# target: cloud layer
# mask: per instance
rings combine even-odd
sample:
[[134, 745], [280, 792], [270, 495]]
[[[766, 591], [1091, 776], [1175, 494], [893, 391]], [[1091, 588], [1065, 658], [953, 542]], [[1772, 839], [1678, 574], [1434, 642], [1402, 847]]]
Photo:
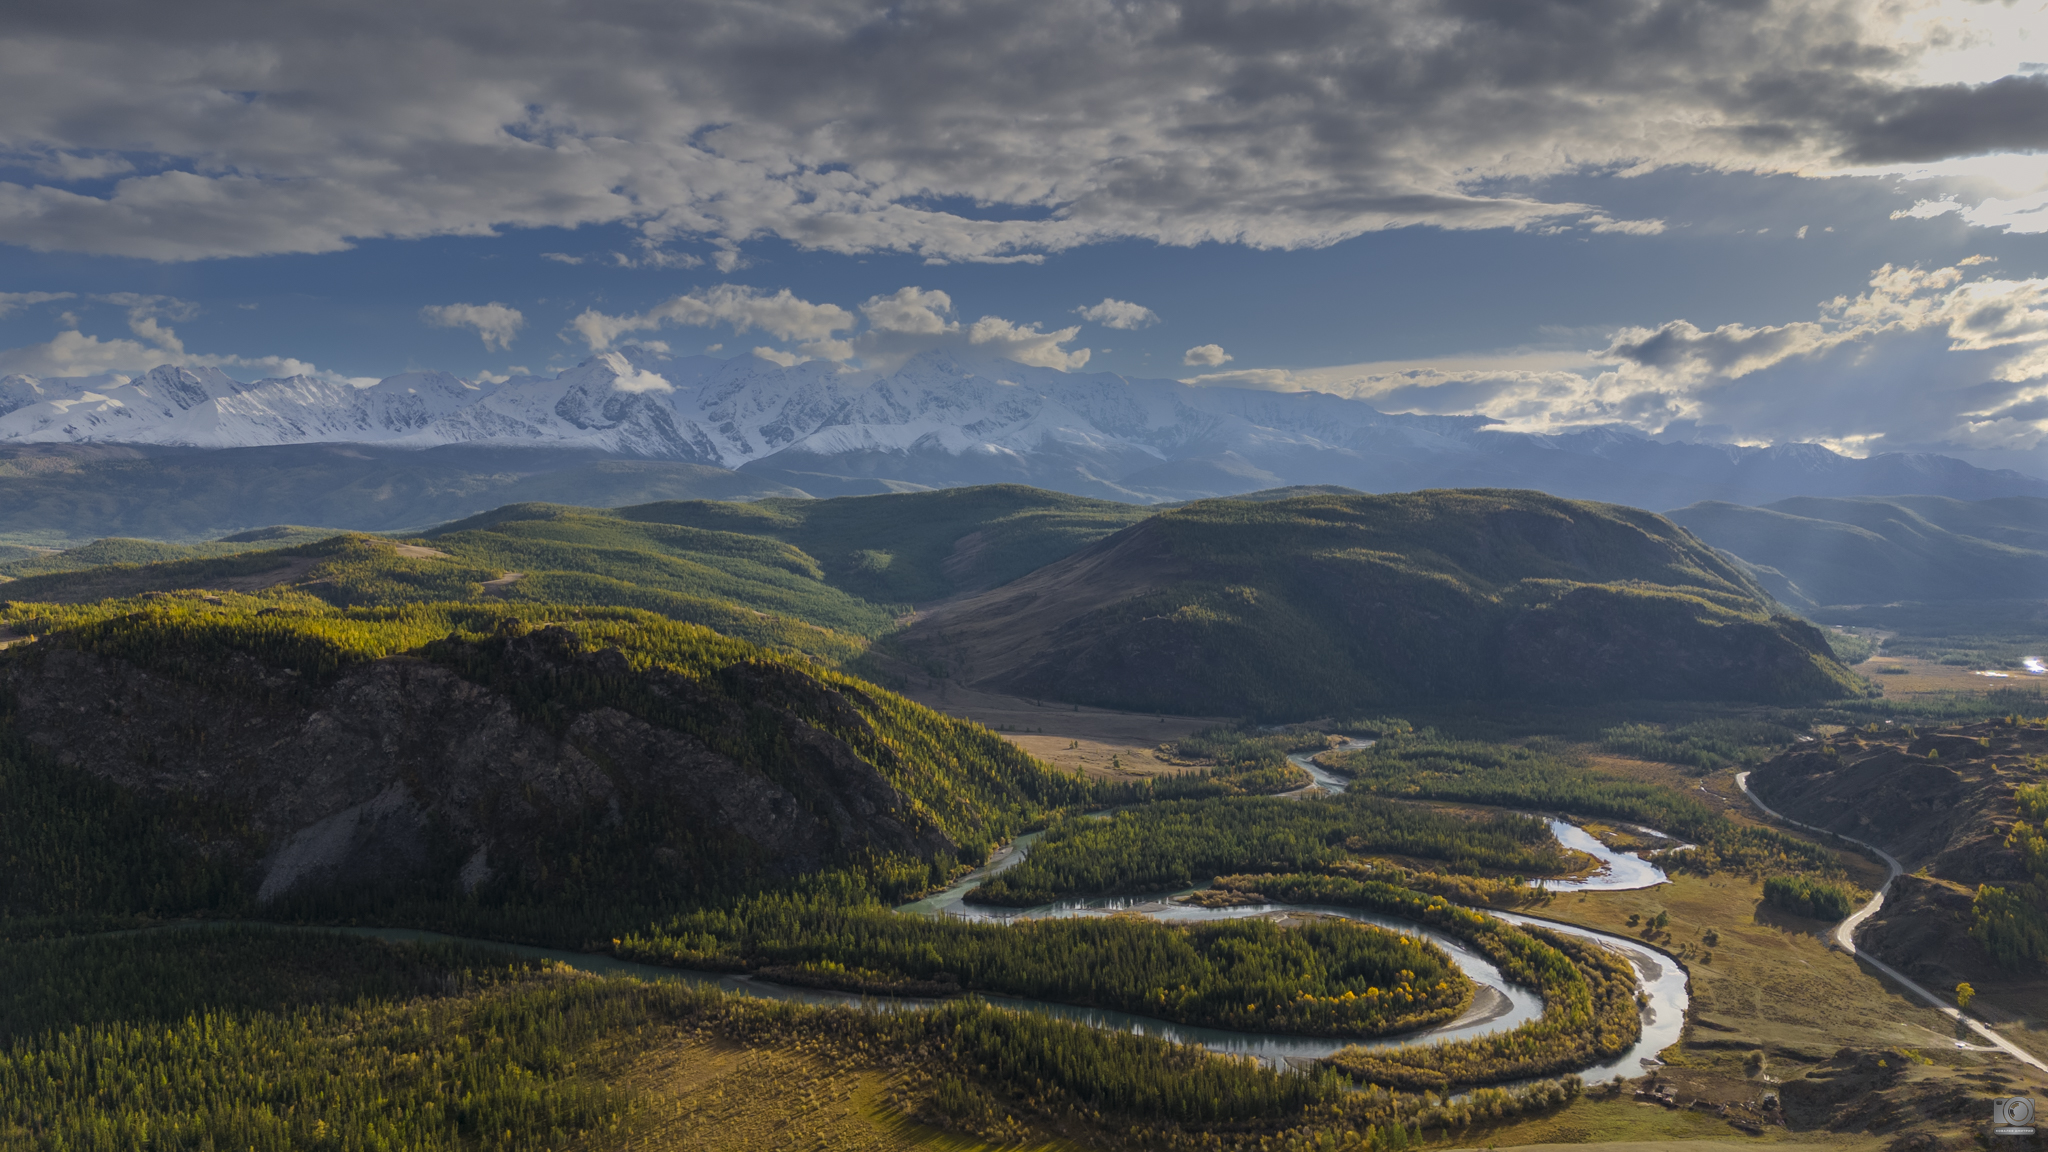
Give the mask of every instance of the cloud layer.
[[1365, 399], [1386, 411], [1490, 414], [1518, 430], [1547, 431], [1601, 424], [1624, 424], [1652, 434], [1742, 443], [1817, 442], [1854, 454], [1898, 450], [1948, 450], [2042, 473], [2048, 463], [2048, 279], [2000, 277], [1991, 261], [1976, 256], [1939, 269], [1882, 266], [1860, 292], [1823, 302], [1813, 317], [1762, 325], [1729, 324], [1707, 329], [1683, 319], [1615, 332], [1604, 347], [1579, 354], [1548, 352], [1473, 358], [1468, 363], [1371, 365], [1310, 370], [1252, 369], [1199, 375], [1192, 382], [1289, 390], [1319, 390]]
[[[892, 370], [917, 353], [951, 349], [973, 355], [1068, 371], [1080, 370], [1091, 359], [1091, 350], [1064, 347], [1079, 336], [1079, 325], [1047, 331], [1035, 324], [1020, 324], [990, 315], [966, 324], [956, 318], [948, 293], [908, 285], [891, 294], [872, 296], [860, 306], [860, 317], [834, 304], [812, 304], [785, 288], [770, 296], [750, 287], [724, 284], [676, 297], [642, 314], [613, 316], [591, 309], [577, 316], [570, 325], [594, 353], [604, 351], [629, 334], [675, 324], [703, 327], [725, 325], [741, 335], [756, 329], [797, 346], [792, 350], [763, 346], [752, 349], [755, 356], [786, 367], [810, 358], [845, 363], [857, 360], [863, 368]], [[851, 339], [838, 336], [860, 329]]]
[[455, 3], [317, 0], [285, 5], [91, 0], [14, 5], [0, 48], [0, 243], [171, 260], [340, 249], [361, 238], [486, 234], [497, 228], [629, 222], [648, 245], [628, 260], [660, 267], [697, 259], [659, 246], [677, 240], [709, 241], [728, 270], [737, 245], [764, 236], [832, 252], [908, 251], [936, 260], [1007, 260], [1120, 237], [1303, 248], [1391, 227], [1567, 227], [1645, 234], [1664, 226], [1511, 190], [1552, 175], [1681, 167], [1813, 174], [2048, 147], [2048, 75], [2005, 75], [1987, 83], [1923, 82], [1934, 60], [1966, 43], [1967, 10], [1867, 0], [1551, 0], [1481, 5], [1458, 0], [1284, 0], [1247, 6], [1210, 0], [907, 0], [798, 0], [772, 5], [723, 0]]

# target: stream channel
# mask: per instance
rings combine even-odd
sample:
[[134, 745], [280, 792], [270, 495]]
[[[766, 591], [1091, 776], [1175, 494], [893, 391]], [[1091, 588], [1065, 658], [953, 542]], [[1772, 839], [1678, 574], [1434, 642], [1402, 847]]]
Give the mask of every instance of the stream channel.
[[[1394, 1048], [1468, 1038], [1509, 1030], [1539, 1016], [1543, 1005], [1536, 990], [1508, 981], [1496, 966], [1458, 940], [1414, 922], [1336, 906], [1268, 904], [1212, 909], [1172, 903], [1168, 896], [1079, 898], [1021, 910], [964, 903], [964, 895], [987, 879], [1024, 860], [1038, 834], [1023, 835], [993, 855], [987, 864], [940, 892], [897, 908], [898, 913], [998, 922], [1036, 918], [1134, 913], [1174, 924], [1292, 913], [1309, 913], [1339, 917], [1423, 936], [1440, 946], [1479, 987], [1471, 1010], [1456, 1020], [1428, 1029], [1367, 1041], [1237, 1031], [1186, 1025], [1123, 1012], [981, 993], [990, 1005], [1081, 1023], [1198, 1044], [1218, 1052], [1255, 1057], [1279, 1068], [1328, 1056], [1343, 1047]], [[1689, 1002], [1686, 973], [1672, 958], [1637, 941], [1537, 917], [1488, 909], [1510, 923], [1535, 926], [1599, 942], [1623, 954], [1632, 963], [1644, 996], [1642, 1038], [1619, 1058], [1578, 1071], [1588, 1085], [1641, 1074], [1661, 1050], [1678, 1041]], [[558, 961], [595, 974], [678, 980], [747, 995], [815, 1005], [854, 1005], [877, 1011], [936, 1006], [935, 999], [873, 996], [784, 986], [742, 975], [694, 971], [622, 961], [609, 956], [513, 945], [415, 930], [380, 928], [336, 928], [323, 930], [405, 941], [461, 941], [529, 958]], [[1614, 851], [1571, 823], [1545, 818], [1562, 843], [1600, 858], [1606, 866], [1585, 880], [1543, 882], [1552, 892], [1649, 888], [1666, 880], [1662, 870], [1634, 855]], [[1300, 756], [1291, 756], [1323, 792], [1342, 792], [1347, 782]]]

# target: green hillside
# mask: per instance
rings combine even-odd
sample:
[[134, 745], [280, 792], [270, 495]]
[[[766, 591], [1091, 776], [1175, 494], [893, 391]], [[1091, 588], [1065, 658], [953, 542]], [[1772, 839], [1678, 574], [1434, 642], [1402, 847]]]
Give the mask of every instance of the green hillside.
[[751, 502], [672, 501], [617, 509], [623, 519], [769, 537], [793, 545], [817, 560], [828, 583], [871, 601], [891, 605], [921, 604], [1009, 582], [1152, 514], [1151, 508], [1056, 493], [1018, 485], [989, 485], [922, 492], [820, 500], [767, 499]]
[[1660, 698], [1792, 701], [1837, 697], [1861, 691], [1813, 627], [1774, 613], [1768, 597], [1733, 565], [1654, 513], [1517, 491], [1469, 490], [1374, 496], [1319, 495], [1269, 502], [1210, 500], [1163, 513], [1013, 583], [927, 612], [894, 642], [922, 659], [943, 661], [969, 685], [1038, 697], [1134, 709], [1289, 718], [1360, 712], [1403, 701], [1514, 697], [1566, 701]]
[[509, 503], [540, 501], [607, 507], [673, 499], [740, 500], [772, 495], [802, 497], [806, 490], [716, 467], [659, 460], [611, 458], [590, 451], [519, 447], [448, 446], [423, 450], [339, 443], [227, 449], [204, 449], [92, 444], [0, 445], [0, 542], [65, 548], [103, 537], [146, 537], [183, 543], [204, 542], [266, 524], [316, 524], [367, 532], [412, 531]]
[[0, 789], [10, 800], [0, 818], [0, 917], [93, 914], [352, 910], [412, 908], [414, 919], [466, 918], [518, 933], [520, 908], [552, 907], [549, 936], [569, 937], [602, 909], [671, 908], [831, 869], [857, 867], [884, 889], [922, 887], [1066, 805], [1130, 798], [1047, 768], [980, 726], [943, 716], [866, 683], [699, 627], [629, 610], [456, 604], [338, 610], [291, 591], [255, 596], [170, 596], [66, 608], [14, 605], [0, 612], [0, 625], [39, 638], [0, 653]]
[[1771, 581], [1771, 592], [1787, 604], [1807, 612], [1821, 607], [1918, 602], [2039, 598], [2048, 594], [2048, 499], [2018, 497], [1971, 502], [1928, 496], [1844, 498], [1794, 498], [1758, 508], [1709, 501], [1673, 511], [1668, 516], [1707, 542], [1783, 578]]
[[0, 580], [82, 571], [113, 565], [144, 565], [169, 561], [223, 557], [314, 542], [336, 536], [332, 530], [294, 526], [277, 526], [240, 533], [215, 541], [181, 544], [157, 540], [112, 537], [96, 540], [87, 545], [56, 552], [28, 553], [26, 549], [15, 550], [25, 554], [12, 558], [0, 552]]
[[443, 526], [409, 547], [363, 535], [321, 540], [317, 529], [269, 529], [199, 546], [117, 539], [0, 568], [20, 577], [4, 587], [8, 599], [73, 603], [177, 589], [253, 590], [275, 584], [295, 585], [335, 606], [363, 608], [442, 600], [639, 608], [763, 644], [834, 661], [852, 659], [914, 604], [1010, 580], [1102, 537], [1146, 514], [1139, 508], [1012, 485], [889, 496], [748, 503], [666, 502], [612, 510], [529, 503], [510, 505]]

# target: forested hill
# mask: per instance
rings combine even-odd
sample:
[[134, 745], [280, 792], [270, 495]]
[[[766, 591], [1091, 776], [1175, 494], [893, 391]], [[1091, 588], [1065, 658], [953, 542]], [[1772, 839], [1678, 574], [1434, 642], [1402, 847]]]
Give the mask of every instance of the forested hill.
[[1779, 614], [1761, 589], [1720, 555], [1659, 515], [1618, 506], [1569, 501], [1525, 491], [1457, 490], [1378, 496], [1322, 494], [1269, 502], [1211, 500], [1164, 512], [1006, 586], [940, 606], [899, 635], [898, 643], [974, 686], [1046, 698], [1136, 709], [1291, 718], [1350, 713], [1405, 701], [1515, 697], [1564, 700], [1671, 698], [1788, 701], [1838, 697], [1861, 690], [1812, 626]]
[[1041, 765], [983, 728], [944, 717], [869, 684], [697, 627], [630, 610], [451, 604], [339, 610], [299, 593], [164, 596], [71, 609], [12, 605], [3, 624], [38, 637], [0, 653], [0, 836], [8, 866], [0, 883], [0, 916], [301, 908], [328, 915], [473, 896], [487, 905], [584, 909], [677, 906], [854, 865], [885, 886], [921, 887], [1055, 810], [1095, 798], [1090, 785]]
[[914, 605], [1008, 582], [1150, 514], [1143, 508], [1006, 485], [871, 497], [754, 502], [667, 501], [609, 510], [538, 503], [513, 504], [442, 526], [409, 545], [358, 535], [322, 539], [307, 530], [275, 529], [191, 548], [111, 539], [74, 551], [0, 564], [0, 599], [76, 603], [153, 591], [294, 586], [340, 608], [460, 601], [631, 607], [698, 624], [760, 644], [837, 662], [856, 655]]

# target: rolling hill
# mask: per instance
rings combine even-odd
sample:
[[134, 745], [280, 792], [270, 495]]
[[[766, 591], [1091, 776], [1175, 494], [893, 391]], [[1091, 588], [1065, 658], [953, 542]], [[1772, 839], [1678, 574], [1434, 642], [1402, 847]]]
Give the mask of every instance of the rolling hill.
[[2002, 600], [2048, 597], [2048, 499], [2025, 496], [1966, 502], [1937, 496], [1830, 498], [1801, 497], [1754, 508], [1709, 501], [1671, 511], [1667, 516], [1706, 542], [1757, 566], [1771, 593], [1788, 605], [1808, 612], [1825, 606], [1880, 605], [1900, 601]]
[[[282, 547], [237, 539], [192, 547], [114, 540], [0, 567], [20, 578], [0, 586], [0, 599], [70, 603], [182, 589], [244, 590], [289, 584], [341, 607], [397, 606], [426, 600], [635, 607], [770, 646], [836, 662], [856, 655], [914, 605], [1008, 582], [1149, 514], [1142, 507], [1000, 485], [874, 497], [734, 503], [675, 500], [611, 510], [533, 503], [511, 505], [445, 525], [410, 545], [357, 535]], [[303, 539], [307, 530], [270, 530], [261, 534]]]
[[1846, 696], [1861, 690], [1811, 625], [1774, 613], [1769, 597], [1732, 564], [1656, 514], [1525, 492], [1472, 490], [1381, 496], [1315, 495], [1269, 502], [1207, 500], [1150, 518], [998, 589], [949, 602], [923, 614], [890, 643], [918, 660], [941, 663], [970, 687], [1062, 701], [1137, 709], [1286, 718], [1349, 714], [1421, 699], [1590, 699], [1673, 698], [1790, 701]]

